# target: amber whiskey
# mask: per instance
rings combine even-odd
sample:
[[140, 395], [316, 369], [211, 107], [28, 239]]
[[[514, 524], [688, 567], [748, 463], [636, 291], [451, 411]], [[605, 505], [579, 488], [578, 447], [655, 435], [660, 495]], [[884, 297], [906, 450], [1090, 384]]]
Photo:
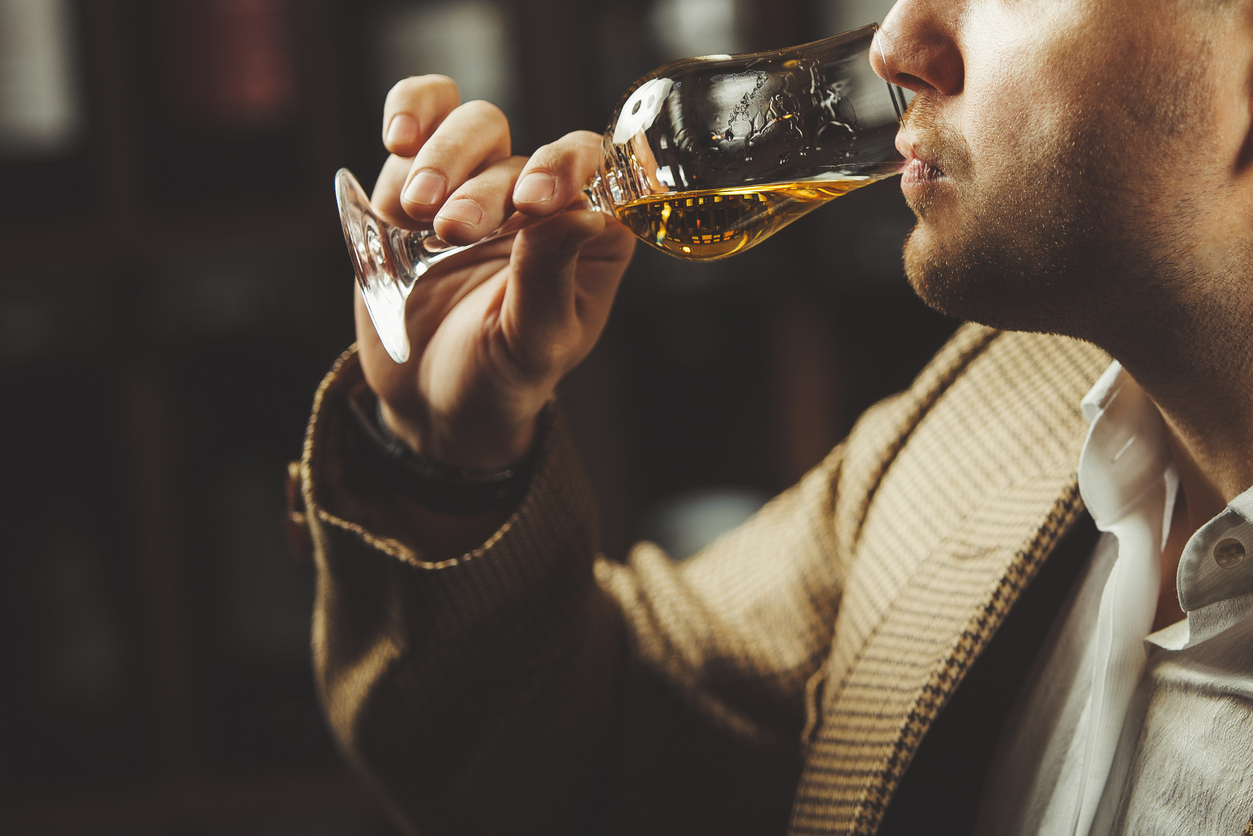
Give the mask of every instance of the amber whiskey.
[[641, 239], [672, 255], [689, 260], [705, 261], [723, 258], [746, 250], [824, 203], [871, 182], [876, 178], [855, 179], [739, 187], [655, 195], [623, 205], [616, 210], [619, 219]]

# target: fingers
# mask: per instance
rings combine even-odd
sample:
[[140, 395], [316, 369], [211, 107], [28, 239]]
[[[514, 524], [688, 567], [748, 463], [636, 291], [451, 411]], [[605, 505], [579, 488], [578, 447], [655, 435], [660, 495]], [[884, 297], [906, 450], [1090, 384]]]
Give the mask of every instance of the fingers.
[[394, 86], [388, 94], [384, 108], [383, 131], [384, 145], [392, 155], [384, 166], [372, 200], [377, 211], [390, 221], [412, 227], [412, 220], [429, 223], [448, 197], [474, 175], [509, 156], [511, 139], [507, 120], [499, 109], [489, 103], [478, 101], [460, 104], [457, 85], [445, 76], [427, 75], [405, 79]]
[[480, 100], [459, 105], [456, 83], [444, 76], [430, 75], [405, 79], [390, 90], [384, 107], [384, 143], [392, 155], [385, 164], [372, 199], [375, 209], [391, 223], [412, 228], [415, 223], [432, 224], [444, 239], [457, 244], [473, 242], [497, 227], [516, 208], [535, 216], [551, 215], [570, 205], [601, 163], [601, 137], [587, 132], [572, 133], [538, 151], [524, 167], [509, 158], [511, 141], [509, 123], [499, 108]]
[[621, 223], [607, 223], [604, 231], [581, 248], [576, 273], [576, 285], [575, 314], [587, 339], [584, 350], [589, 350], [605, 326], [617, 291], [635, 248], [638, 239]]
[[411, 228], [418, 226], [413, 219], [406, 214], [401, 204], [401, 193], [411, 166], [411, 159], [392, 154], [384, 163], [371, 196], [371, 204], [379, 215], [392, 224], [400, 227]]
[[[540, 217], [554, 214], [574, 202], [582, 188], [599, 167], [601, 158], [600, 137], [586, 132], [576, 132], [540, 149], [530, 160], [520, 157], [511, 157], [495, 162], [452, 190], [434, 217], [434, 227], [442, 239], [455, 244], [471, 244], [498, 227], [517, 208]], [[401, 197], [403, 208], [412, 217], [416, 215], [405, 192]], [[450, 127], [460, 116], [455, 112], [444, 124]], [[425, 148], [413, 165], [417, 168], [425, 158]], [[431, 143], [445, 130], [442, 126]], [[411, 179], [409, 189], [417, 188]]]
[[555, 142], [538, 149], [525, 166], [513, 191], [512, 199], [515, 206], [528, 214], [544, 216], [556, 213], [570, 205], [600, 166], [602, 141], [600, 136], [584, 131], [568, 134]]
[[434, 220], [434, 229], [443, 240], [453, 244], [468, 244], [478, 240], [501, 225], [514, 209], [511, 196], [515, 182], [526, 161], [523, 157], [511, 157], [494, 164], [456, 189], [439, 210]]
[[421, 147], [414, 158], [400, 197], [401, 206], [410, 217], [422, 221], [431, 221], [448, 196], [473, 175], [510, 155], [511, 140], [508, 121], [499, 108], [486, 102], [476, 101], [459, 106], [449, 114]]
[[402, 157], [413, 157], [444, 120], [460, 103], [459, 91], [453, 79], [440, 75], [425, 75], [404, 79], [392, 87], [385, 100], [383, 120], [383, 142], [389, 152]]
[[572, 352], [581, 344], [575, 274], [580, 248], [604, 231], [608, 219], [601, 213], [593, 211], [572, 211], [562, 213], [518, 234], [512, 254], [513, 280], [507, 284], [501, 310], [501, 326], [517, 367], [524, 372], [542, 376], [565, 372], [568, 365], [566, 358], [553, 356], [553, 352]]

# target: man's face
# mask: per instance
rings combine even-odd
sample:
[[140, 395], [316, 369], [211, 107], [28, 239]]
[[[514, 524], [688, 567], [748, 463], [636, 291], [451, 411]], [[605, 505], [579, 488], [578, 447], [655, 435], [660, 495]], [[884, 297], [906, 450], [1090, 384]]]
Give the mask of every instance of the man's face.
[[1230, 269], [1232, 242], [1240, 238], [1247, 253], [1250, 230], [1233, 228], [1234, 173], [1249, 167], [1251, 3], [1202, 0], [901, 0], [884, 23], [881, 39], [888, 71], [917, 94], [898, 144], [910, 161], [901, 186], [919, 221], [906, 246], [906, 270], [919, 296], [945, 313], [1003, 327], [1067, 333], [1100, 341], [1111, 320], [1139, 307], [1161, 311], [1180, 304], [1178, 296], [1199, 274]]

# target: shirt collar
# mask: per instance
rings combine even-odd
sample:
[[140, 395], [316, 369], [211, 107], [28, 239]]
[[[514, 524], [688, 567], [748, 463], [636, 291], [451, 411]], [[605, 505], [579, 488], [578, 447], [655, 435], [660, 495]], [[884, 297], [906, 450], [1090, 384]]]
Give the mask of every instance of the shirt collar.
[[1188, 615], [1191, 644], [1215, 635], [1253, 614], [1253, 488], [1249, 488], [1230, 503], [1225, 510], [1199, 529], [1188, 542], [1181, 559], [1177, 580], [1181, 607]]
[[[1080, 461], [1080, 486], [1083, 499], [1099, 528], [1106, 531], [1129, 512], [1152, 483], [1163, 475], [1174, 481], [1166, 425], [1154, 403], [1119, 363], [1113, 362], [1080, 403], [1091, 425]], [[1253, 615], [1253, 487], [1249, 488], [1191, 537], [1182, 554], [1176, 580], [1180, 604], [1188, 616], [1188, 644], [1196, 644]], [[1163, 514], [1163, 543], [1168, 531], [1175, 493], [1171, 490]]]
[[[1167, 509], [1173, 507], [1175, 481], [1165, 423], [1154, 403], [1119, 363], [1113, 362], [1080, 403], [1091, 426], [1080, 458], [1079, 485], [1084, 502], [1099, 528], [1106, 532], [1131, 513], [1145, 514], [1159, 518], [1164, 542], [1169, 522]], [[1147, 493], [1161, 485], [1164, 477], [1168, 485], [1165, 507], [1145, 508]]]

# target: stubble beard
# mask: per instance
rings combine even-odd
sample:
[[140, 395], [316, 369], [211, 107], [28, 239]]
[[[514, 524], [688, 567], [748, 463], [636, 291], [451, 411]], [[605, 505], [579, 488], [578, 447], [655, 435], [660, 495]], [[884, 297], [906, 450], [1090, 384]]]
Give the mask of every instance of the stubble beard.
[[[1090, 149], [1100, 145], [1095, 137], [1064, 142], [1065, 148], [1037, 149], [1030, 161], [990, 160], [976, 166], [963, 138], [938, 127], [932, 131], [939, 163], [951, 180], [952, 191], [938, 198], [925, 197], [912, 206], [919, 221], [905, 242], [904, 257], [906, 274], [915, 292], [927, 305], [948, 316], [1004, 329], [1061, 334], [1089, 339], [1112, 303], [1107, 271], [1109, 248], [1101, 248], [1095, 217], [1103, 188], [1092, 179]], [[926, 119], [925, 111], [911, 116]]]

